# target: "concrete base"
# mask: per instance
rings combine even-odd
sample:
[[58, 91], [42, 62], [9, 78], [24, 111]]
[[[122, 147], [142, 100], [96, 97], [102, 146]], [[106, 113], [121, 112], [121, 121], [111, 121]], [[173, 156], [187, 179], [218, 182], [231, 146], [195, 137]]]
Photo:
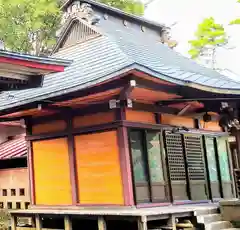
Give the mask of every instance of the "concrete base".
[[220, 206], [220, 209], [222, 217], [225, 221], [239, 221], [240, 219], [240, 201], [239, 199], [235, 199], [233, 200], [224, 200], [219, 202]]

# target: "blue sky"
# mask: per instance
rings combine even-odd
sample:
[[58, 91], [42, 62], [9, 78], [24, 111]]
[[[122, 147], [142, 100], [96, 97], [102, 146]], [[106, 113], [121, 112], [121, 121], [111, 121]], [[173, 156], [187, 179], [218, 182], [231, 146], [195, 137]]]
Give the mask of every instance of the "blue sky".
[[230, 50], [219, 50], [217, 57], [218, 65], [222, 68], [227, 68], [239, 74], [240, 76], [240, 26], [228, 26], [228, 22], [238, 17], [240, 18], [240, 3], [237, 3], [237, 0], [156, 0], [150, 4], [146, 10], [145, 15], [146, 18], [156, 21], [160, 23], [165, 23], [166, 25], [170, 25], [175, 22], [179, 22], [172, 28], [172, 37], [179, 42], [179, 44], [176, 50], [186, 56], [189, 48], [188, 41], [194, 37], [194, 33], [196, 30], [197, 26], [204, 18], [212, 16], [215, 18], [216, 22], [226, 25], [227, 31], [231, 37], [229, 47], [237, 47]]

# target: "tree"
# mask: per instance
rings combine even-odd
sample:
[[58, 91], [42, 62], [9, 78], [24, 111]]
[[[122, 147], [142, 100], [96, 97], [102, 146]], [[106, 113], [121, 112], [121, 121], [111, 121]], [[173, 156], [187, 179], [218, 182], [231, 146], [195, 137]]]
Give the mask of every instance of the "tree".
[[41, 55], [47, 47], [51, 46], [55, 41], [55, 37], [56, 31], [60, 25], [61, 15], [60, 5], [59, 5], [57, 0], [0, 0], [0, 38], [4, 43], [5, 47], [10, 50], [19, 52], [30, 53], [37, 55]]
[[[240, 18], [238, 18], [233, 20], [228, 24], [233, 25], [239, 25], [240, 23]], [[237, 0], [238, 3], [240, 3], [240, 0]]]
[[108, 5], [119, 9], [124, 11], [124, 12], [133, 14], [141, 16], [144, 14], [144, 5], [140, 2], [142, 1], [136, 0], [99, 0], [100, 2]]
[[226, 33], [223, 26], [221, 24], [217, 24], [214, 19], [214, 18], [210, 17], [203, 20], [198, 26], [198, 28], [195, 34], [196, 39], [194, 40], [189, 41], [191, 48], [189, 51], [189, 55], [190, 54], [192, 59], [196, 59], [206, 55], [209, 54], [211, 55], [211, 60], [212, 68], [215, 68], [215, 57], [216, 49], [219, 47], [223, 46], [228, 43], [226, 42], [228, 41]]

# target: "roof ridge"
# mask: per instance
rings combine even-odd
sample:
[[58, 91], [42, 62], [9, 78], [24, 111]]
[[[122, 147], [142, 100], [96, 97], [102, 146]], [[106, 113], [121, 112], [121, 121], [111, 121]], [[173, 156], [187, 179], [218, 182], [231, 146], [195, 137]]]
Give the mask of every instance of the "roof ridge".
[[[149, 20], [141, 16], [137, 16], [129, 13], [127, 13], [119, 9], [108, 5], [95, 0], [81, 0], [82, 3], [86, 3], [91, 4], [97, 7], [101, 8], [105, 10], [110, 11], [116, 14], [127, 17], [127, 18], [140, 22], [145, 23], [151, 26], [158, 27], [159, 29], [168, 28], [165, 24], [161, 24], [151, 20]], [[61, 9], [64, 9], [68, 7], [74, 0], [67, 0], [61, 7]]]

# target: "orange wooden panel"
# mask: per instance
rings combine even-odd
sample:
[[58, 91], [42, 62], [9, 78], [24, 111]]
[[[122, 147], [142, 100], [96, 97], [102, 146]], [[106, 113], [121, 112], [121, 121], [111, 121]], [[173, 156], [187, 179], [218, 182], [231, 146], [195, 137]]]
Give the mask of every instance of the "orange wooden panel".
[[47, 123], [41, 124], [33, 125], [32, 129], [32, 133], [34, 134], [38, 134], [52, 132], [62, 131], [66, 129], [66, 122], [62, 120], [57, 120], [59, 121], [55, 121]]
[[109, 131], [100, 133], [76, 136], [75, 138], [76, 154], [77, 175], [78, 179], [78, 186], [79, 190], [78, 192], [81, 204], [117, 204], [119, 205], [124, 203], [122, 181], [120, 168], [119, 155], [117, 140], [117, 136], [116, 131]]
[[167, 114], [162, 114], [161, 121], [162, 124], [178, 126], [184, 126], [190, 128], [194, 128], [194, 122], [193, 118], [188, 117], [178, 116]]
[[67, 138], [58, 138], [49, 140], [37, 141], [33, 142], [33, 157], [34, 175], [35, 189], [36, 205], [67, 205], [72, 203], [69, 162], [68, 153]]
[[146, 123], [150, 123], [154, 124], [156, 123], [154, 113], [142, 111], [126, 110], [126, 120], [130, 121]]
[[67, 101], [59, 102], [58, 102], [53, 105], [62, 106], [69, 106], [76, 107], [80, 105], [85, 105], [85, 106], [89, 104], [90, 103], [94, 103], [98, 102], [105, 101], [112, 99], [112, 97], [120, 93], [121, 89], [121, 88], [117, 89], [109, 90], [107, 91], [95, 94], [93, 94], [87, 95], [89, 96], [75, 98]]
[[181, 96], [179, 96], [176, 94], [172, 94], [164, 92], [151, 90], [143, 88], [134, 88], [131, 93], [130, 98], [137, 100], [143, 101], [146, 102], [155, 102], [163, 100], [167, 100], [177, 98], [181, 98]]
[[115, 116], [114, 112], [110, 111], [112, 112], [107, 112], [92, 114], [93, 115], [79, 116], [74, 118], [73, 120], [73, 124], [74, 128], [76, 128], [86, 126], [91, 126], [95, 125], [102, 124], [114, 121], [115, 120]]
[[218, 121], [212, 121], [208, 122], [200, 121], [201, 130], [202, 129], [212, 131], [218, 131], [222, 132], [222, 130], [218, 123]]

